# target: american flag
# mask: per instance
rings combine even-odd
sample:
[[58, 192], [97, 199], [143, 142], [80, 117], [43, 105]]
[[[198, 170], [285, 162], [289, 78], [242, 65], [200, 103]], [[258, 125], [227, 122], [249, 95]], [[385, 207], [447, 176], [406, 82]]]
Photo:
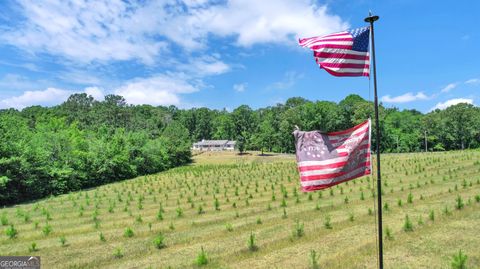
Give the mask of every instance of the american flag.
[[311, 191], [324, 189], [361, 176], [371, 174], [370, 139], [370, 128], [371, 124], [370, 119], [348, 130], [328, 133], [324, 133], [319, 131], [310, 131], [308, 132], [296, 130], [293, 134], [295, 138], [296, 154], [298, 169], [300, 174], [301, 186], [303, 191]]
[[314, 51], [314, 56], [318, 65], [329, 73], [335, 76], [369, 76], [369, 54], [368, 50], [369, 44], [369, 27], [363, 27], [319, 37], [315, 37], [299, 39], [299, 45], [303, 47], [307, 47]]

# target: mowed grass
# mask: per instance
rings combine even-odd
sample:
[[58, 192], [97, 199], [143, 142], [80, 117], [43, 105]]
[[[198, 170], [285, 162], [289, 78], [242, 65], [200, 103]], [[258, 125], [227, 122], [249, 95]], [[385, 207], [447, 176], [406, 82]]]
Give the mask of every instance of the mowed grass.
[[[239, 156], [232, 153], [205, 153], [197, 156], [193, 165], [174, 169], [166, 172], [107, 185], [90, 190], [54, 197], [33, 203], [1, 209], [0, 255], [40, 255], [43, 268], [196, 268], [198, 255], [203, 247], [207, 257], [205, 268], [311, 268], [310, 251], [315, 250], [319, 268], [376, 268], [376, 215], [374, 205], [376, 187], [371, 177], [363, 177], [323, 191], [308, 193], [300, 193], [295, 158], [288, 155], [259, 156], [255, 154]], [[480, 151], [459, 151], [443, 153], [382, 155], [384, 228], [389, 230], [389, 236], [385, 240], [385, 268], [450, 268], [452, 257], [461, 249], [468, 257], [467, 268], [480, 268]], [[249, 247], [248, 242], [253, 233], [255, 247]], [[404, 228], [407, 214], [412, 228]], [[12, 235], [12, 227], [17, 232]]]

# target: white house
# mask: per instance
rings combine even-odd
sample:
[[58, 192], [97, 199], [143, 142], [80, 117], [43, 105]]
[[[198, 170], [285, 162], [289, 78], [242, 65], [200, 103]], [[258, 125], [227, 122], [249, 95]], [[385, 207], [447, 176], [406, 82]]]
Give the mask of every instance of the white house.
[[226, 151], [224, 150], [232, 151], [235, 149], [236, 141], [226, 140], [203, 140], [193, 144], [192, 148], [193, 150], [206, 151]]

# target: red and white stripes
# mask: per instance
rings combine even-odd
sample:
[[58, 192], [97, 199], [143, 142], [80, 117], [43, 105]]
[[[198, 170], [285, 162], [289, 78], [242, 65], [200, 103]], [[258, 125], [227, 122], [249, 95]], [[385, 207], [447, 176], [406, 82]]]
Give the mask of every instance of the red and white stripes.
[[324, 144], [329, 146], [336, 157], [318, 160], [308, 157], [301, 157], [297, 150], [298, 169], [300, 174], [301, 184], [303, 191], [310, 191], [324, 189], [349, 180], [371, 173], [371, 162], [370, 145], [371, 141], [370, 128], [370, 119], [363, 123], [352, 128], [344, 131], [328, 133], [322, 137], [324, 141], [316, 141], [320, 144]]
[[314, 56], [318, 65], [329, 73], [335, 76], [369, 76], [370, 68], [369, 55], [369, 51], [361, 51], [353, 50], [354, 39], [351, 33], [347, 31], [337, 33], [319, 37], [304, 38], [299, 40], [299, 45], [303, 47], [307, 47], [314, 51]]

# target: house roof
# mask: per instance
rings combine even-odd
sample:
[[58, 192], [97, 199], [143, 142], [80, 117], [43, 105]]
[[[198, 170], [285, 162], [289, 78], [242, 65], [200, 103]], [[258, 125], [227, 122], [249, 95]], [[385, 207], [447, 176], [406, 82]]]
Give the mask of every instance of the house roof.
[[197, 142], [192, 145], [197, 146], [217, 146], [234, 145], [236, 144], [236, 141], [226, 140], [203, 140], [198, 142]]

